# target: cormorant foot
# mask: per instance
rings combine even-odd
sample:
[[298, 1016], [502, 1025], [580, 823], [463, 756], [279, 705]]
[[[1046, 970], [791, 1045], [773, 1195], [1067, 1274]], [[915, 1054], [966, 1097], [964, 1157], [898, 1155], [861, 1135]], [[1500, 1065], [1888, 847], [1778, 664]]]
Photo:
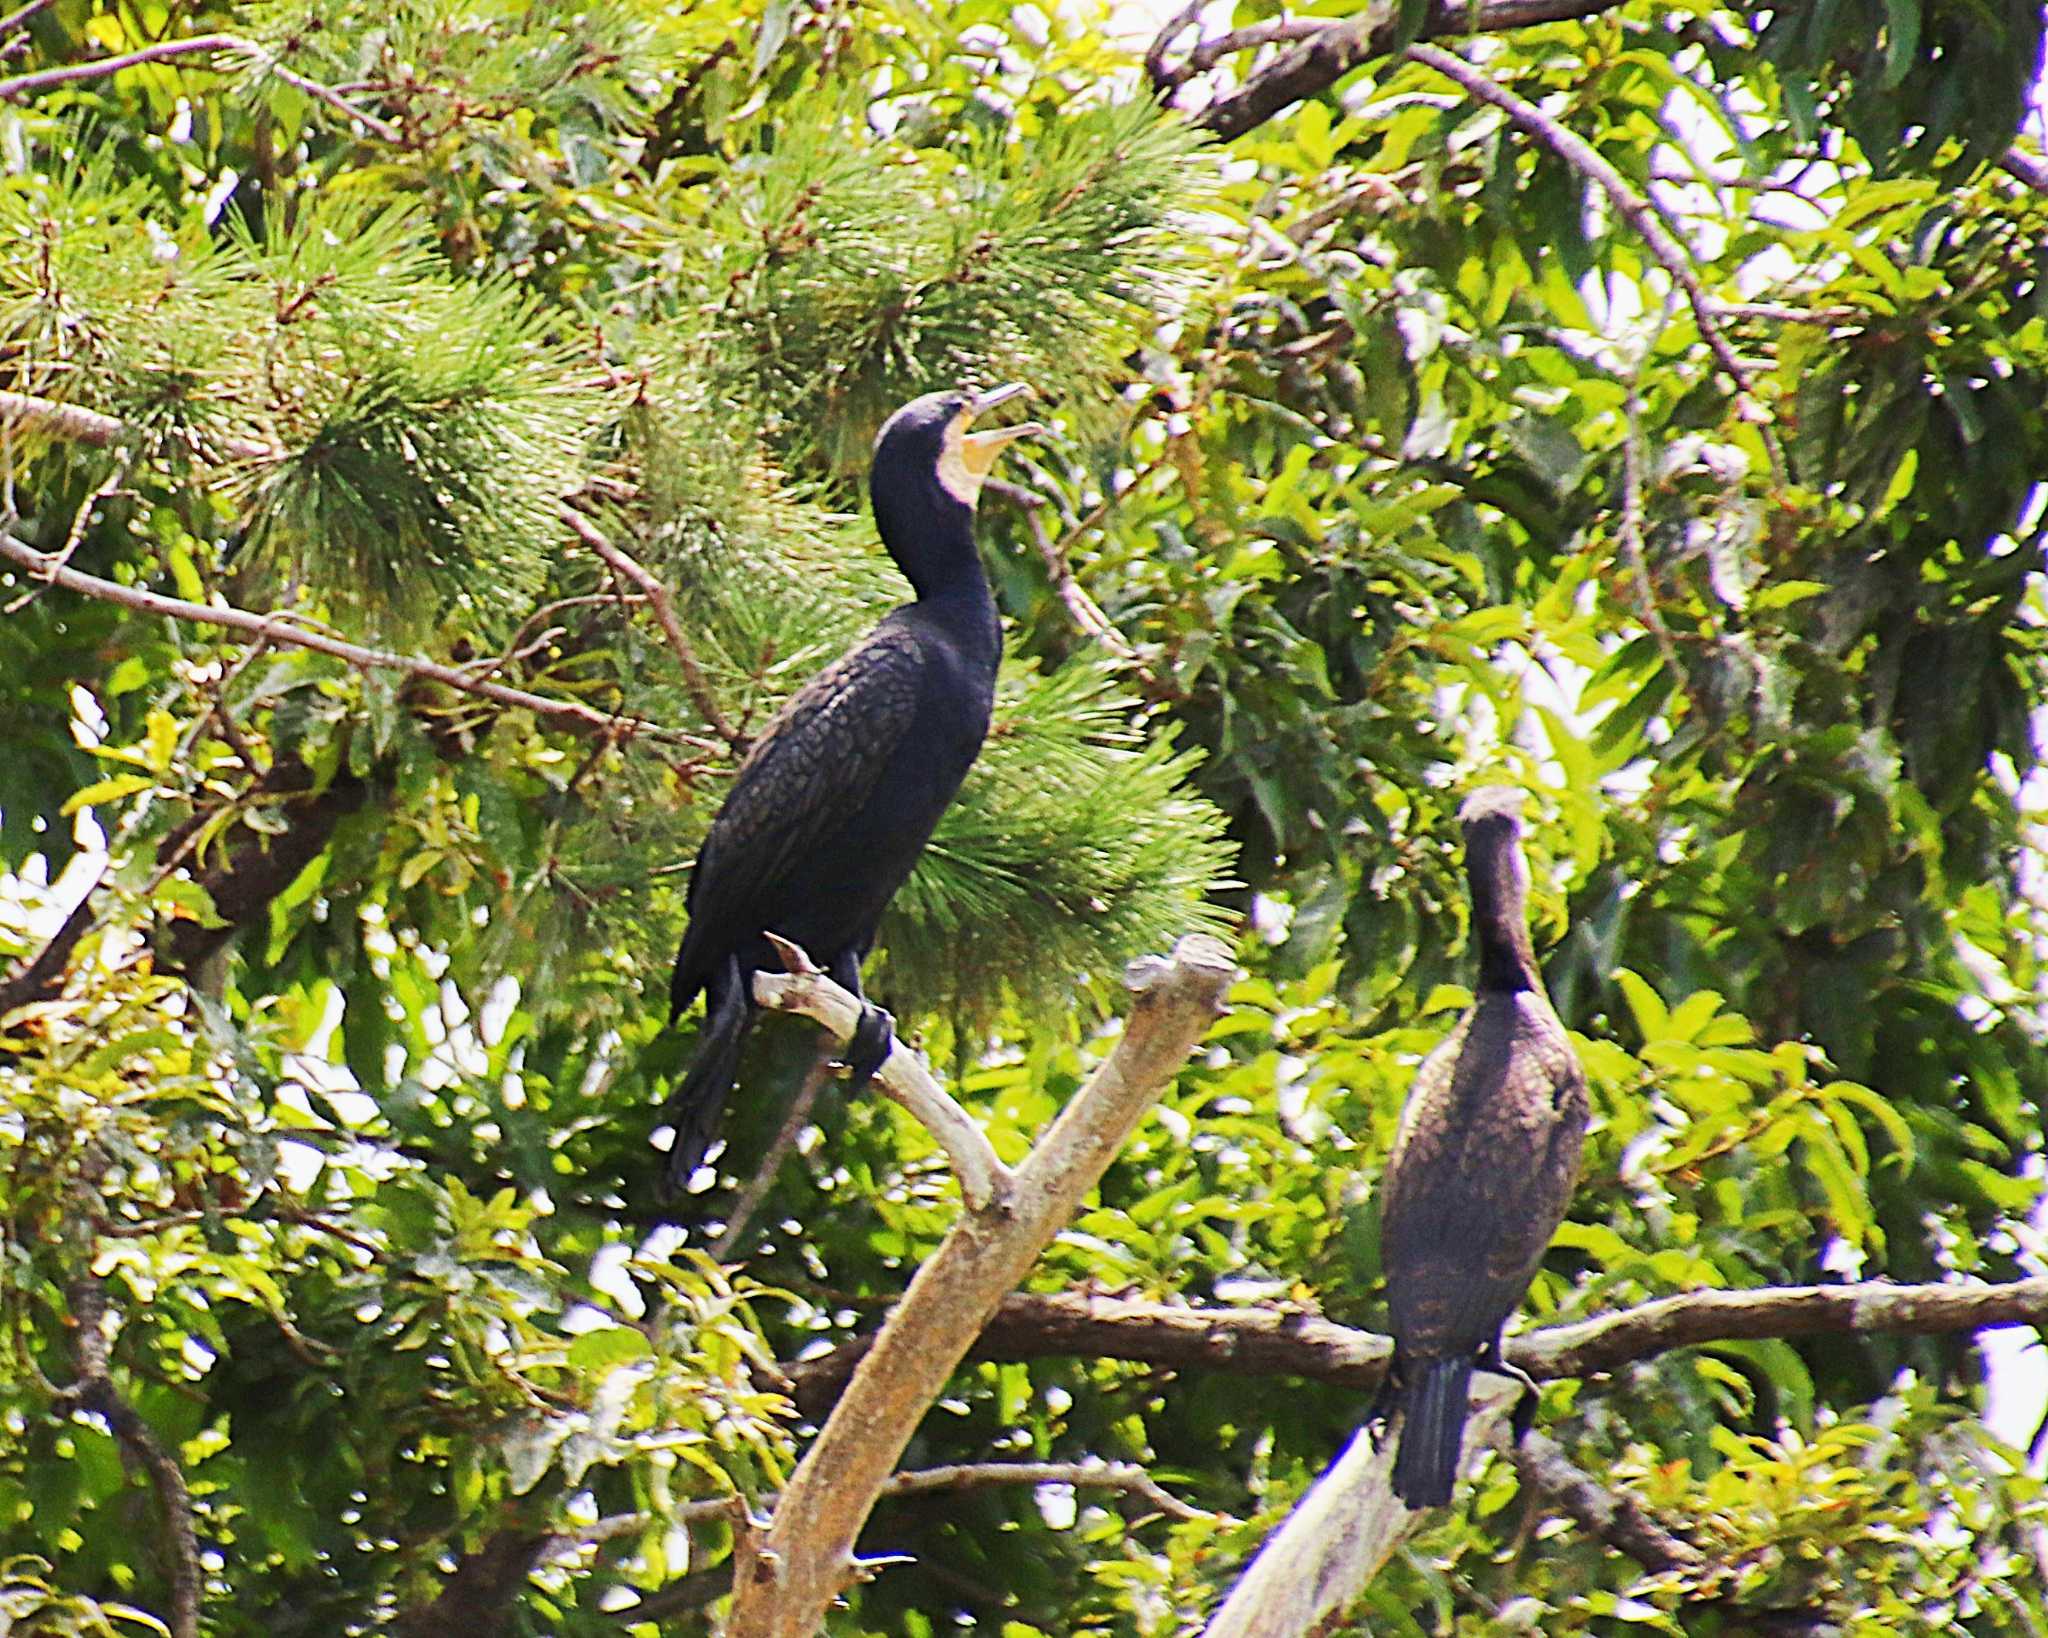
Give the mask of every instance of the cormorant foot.
[[872, 1079], [887, 1058], [894, 1045], [894, 1018], [887, 1010], [864, 1002], [861, 1017], [845, 1049], [845, 1061], [849, 1070], [848, 1094], [858, 1092]]
[[1478, 1368], [1505, 1377], [1521, 1386], [1522, 1390], [1511, 1413], [1510, 1425], [1513, 1442], [1518, 1445], [1533, 1427], [1540, 1404], [1541, 1386], [1527, 1372], [1507, 1361], [1496, 1343], [1483, 1350], [1477, 1361]]

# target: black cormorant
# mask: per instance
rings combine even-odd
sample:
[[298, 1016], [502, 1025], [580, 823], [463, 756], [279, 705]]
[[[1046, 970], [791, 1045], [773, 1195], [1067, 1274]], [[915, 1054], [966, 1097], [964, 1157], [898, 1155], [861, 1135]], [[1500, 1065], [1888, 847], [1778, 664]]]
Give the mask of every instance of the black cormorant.
[[1447, 1505], [1456, 1474], [1474, 1367], [1529, 1380], [1505, 1366], [1499, 1345], [1504, 1322], [1520, 1302], [1573, 1196], [1589, 1110], [1583, 1072], [1545, 992], [1527, 927], [1528, 869], [1522, 851], [1521, 792], [1495, 787], [1471, 795], [1460, 811], [1479, 973], [1474, 1002], [1453, 1031], [1421, 1064], [1405, 1107], [1382, 1185], [1382, 1246], [1395, 1348], [1388, 1389], [1402, 1421], [1392, 1489], [1412, 1508]]
[[[1017, 383], [981, 394], [953, 391], [922, 395], [890, 416], [877, 438], [868, 482], [878, 534], [916, 594], [786, 704], [747, 754], [697, 856], [688, 893], [689, 918], [672, 983], [672, 1019], [704, 991], [707, 1016], [691, 1068], [663, 1114], [676, 1130], [665, 1174], [664, 1197], [680, 1193], [715, 1139], [742, 1043], [754, 1016], [751, 974], [783, 968], [762, 934], [771, 931], [802, 946], [839, 984], [861, 997], [859, 969], [886, 905], [908, 875], [980, 749], [989, 724], [1001, 647], [999, 616], [971, 531], [978, 492], [1004, 444], [1040, 429], [1034, 422], [970, 432], [974, 418], [1028, 391]], [[846, 1053], [855, 1089], [871, 1077], [891, 1049], [893, 1019], [864, 1001], [863, 1017]]]

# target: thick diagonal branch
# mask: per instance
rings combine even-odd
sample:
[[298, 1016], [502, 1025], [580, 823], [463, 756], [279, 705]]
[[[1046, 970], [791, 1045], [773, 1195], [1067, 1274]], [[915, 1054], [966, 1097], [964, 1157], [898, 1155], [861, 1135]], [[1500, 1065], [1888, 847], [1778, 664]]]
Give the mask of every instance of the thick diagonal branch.
[[1136, 964], [1126, 980], [1136, 997], [1123, 1038], [1016, 1171], [1003, 1209], [965, 1214], [919, 1270], [791, 1480], [758, 1551], [739, 1568], [726, 1638], [809, 1638], [857, 1568], [853, 1555], [858, 1533], [917, 1426], [1003, 1296], [1021, 1279], [1103, 1172], [1219, 1012], [1235, 967], [1225, 946], [1199, 934], [1182, 940], [1171, 959]]
[[[1349, 1605], [1405, 1537], [1426, 1521], [1427, 1512], [1412, 1512], [1392, 1494], [1390, 1481], [1396, 1448], [1394, 1439], [1362, 1428], [1262, 1547], [1205, 1630], [1204, 1638], [1291, 1638], [1316, 1632], [1325, 1617]], [[1512, 1406], [1516, 1391], [1500, 1378], [1482, 1378], [1475, 1384], [1474, 1403], [1465, 1431], [1465, 1460], [1491, 1442], [1496, 1426]]]

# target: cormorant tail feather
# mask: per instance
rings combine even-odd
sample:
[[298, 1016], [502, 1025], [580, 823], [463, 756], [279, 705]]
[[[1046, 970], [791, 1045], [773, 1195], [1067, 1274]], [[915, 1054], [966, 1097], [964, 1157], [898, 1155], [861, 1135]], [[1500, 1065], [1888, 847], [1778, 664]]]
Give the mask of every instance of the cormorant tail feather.
[[1401, 1389], [1402, 1423], [1391, 1488], [1412, 1510], [1449, 1505], [1457, 1472], [1467, 1414], [1473, 1357], [1468, 1354], [1409, 1362], [1410, 1379]]
[[719, 1135], [722, 1114], [736, 1077], [739, 1055], [755, 1013], [740, 985], [714, 982], [707, 987], [710, 999], [694, 1059], [685, 1078], [664, 1107], [663, 1119], [675, 1128], [660, 1187], [661, 1198], [668, 1203], [679, 1198]]

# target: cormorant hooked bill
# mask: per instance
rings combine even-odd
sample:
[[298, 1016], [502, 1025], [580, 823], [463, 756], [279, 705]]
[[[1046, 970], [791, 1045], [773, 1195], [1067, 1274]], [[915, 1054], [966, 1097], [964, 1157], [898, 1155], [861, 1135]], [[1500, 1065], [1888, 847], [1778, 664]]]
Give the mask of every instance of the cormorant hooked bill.
[[[1589, 1111], [1583, 1072], [1545, 992], [1527, 927], [1528, 868], [1522, 852], [1521, 792], [1497, 786], [1474, 793], [1459, 811], [1480, 972], [1474, 1000], [1453, 1031], [1420, 1065], [1407, 1102], [1382, 1184], [1382, 1247], [1395, 1345], [1388, 1392], [1402, 1414], [1392, 1488], [1411, 1509], [1447, 1505], [1457, 1471], [1474, 1367], [1533, 1382], [1505, 1364], [1499, 1344], [1504, 1323], [1520, 1302], [1572, 1198]], [[1531, 1397], [1517, 1415], [1534, 1414]]]
[[906, 879], [980, 749], [989, 724], [1001, 647], [998, 613], [971, 531], [978, 492], [1004, 445], [1044, 428], [1029, 422], [972, 433], [974, 419], [1030, 390], [1014, 383], [979, 395], [956, 390], [920, 396], [891, 415], [877, 437], [868, 481], [878, 534], [916, 594], [786, 704], [746, 756], [696, 859], [688, 895], [689, 919], [672, 980], [672, 1020], [702, 991], [708, 1006], [695, 1060], [663, 1113], [675, 1130], [662, 1188], [664, 1199], [679, 1195], [713, 1143], [755, 1007], [751, 974], [783, 968], [762, 934], [771, 931], [800, 945], [841, 985], [863, 1000], [864, 1014], [847, 1050], [852, 1090], [866, 1084], [891, 1050], [894, 1019], [862, 997], [859, 969], [888, 901]]

